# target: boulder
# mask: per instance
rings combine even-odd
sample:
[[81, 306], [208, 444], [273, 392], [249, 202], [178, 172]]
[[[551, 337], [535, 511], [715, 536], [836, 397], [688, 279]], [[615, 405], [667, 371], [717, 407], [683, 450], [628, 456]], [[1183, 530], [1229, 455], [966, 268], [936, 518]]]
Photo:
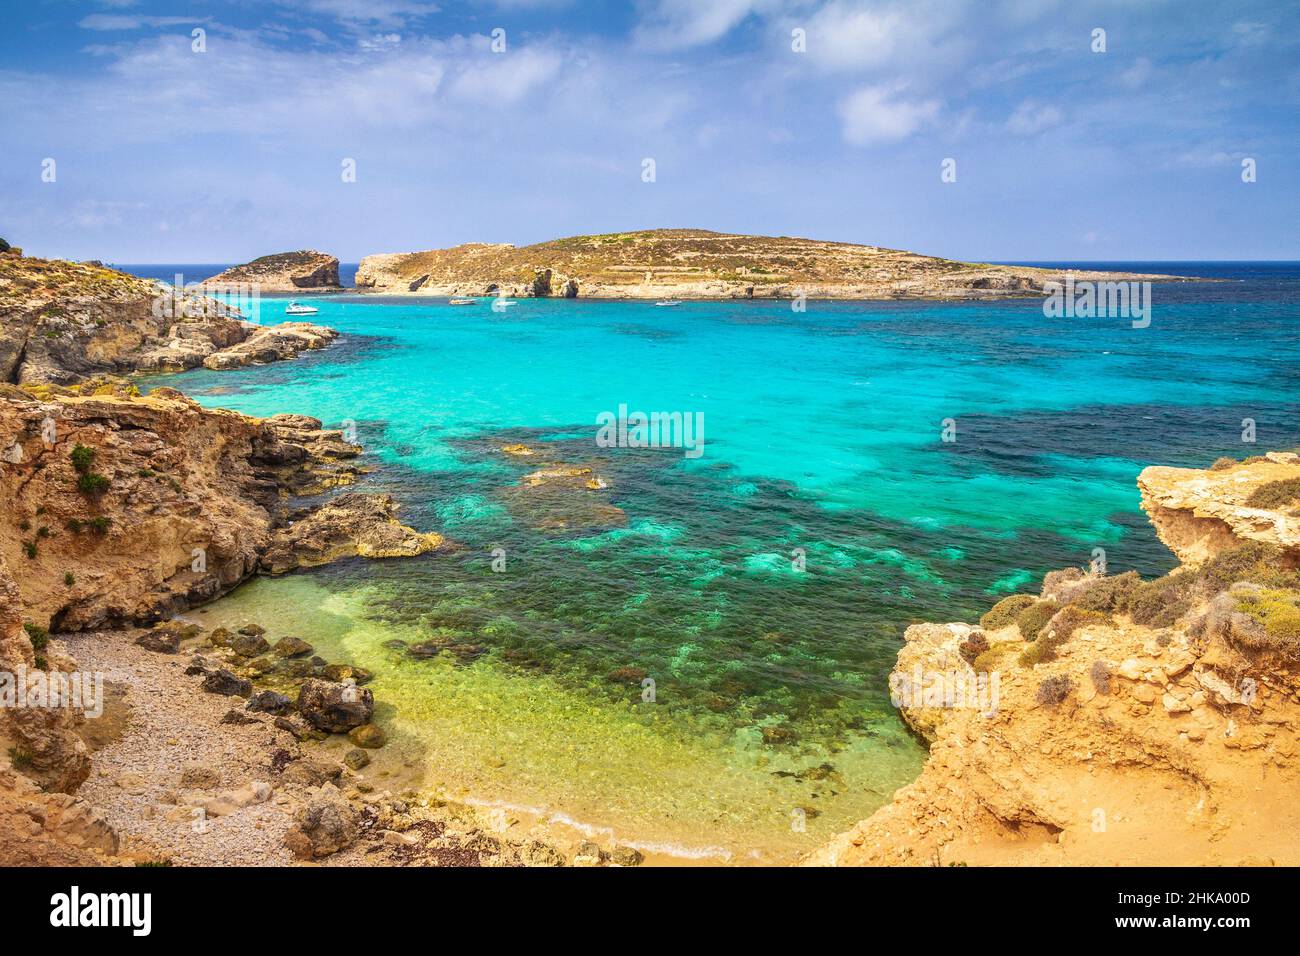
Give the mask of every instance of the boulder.
[[285, 835], [285, 845], [300, 859], [310, 860], [325, 857], [346, 848], [356, 841], [358, 830], [358, 820], [356, 812], [334, 786], [326, 784], [300, 808], [295, 817], [295, 826]]
[[201, 688], [206, 692], [230, 696], [249, 697], [252, 692], [252, 684], [250, 680], [239, 677], [225, 669], [218, 669], [207, 674], [202, 681]]
[[345, 733], [370, 721], [373, 715], [374, 707], [373, 692], [348, 684], [335, 683], [317, 679], [307, 679], [301, 686], [297, 703], [298, 712], [317, 729], [332, 733]]
[[344, 762], [347, 767], [354, 771], [358, 771], [369, 765], [371, 759], [364, 749], [354, 748], [345, 753]]
[[262, 635], [249, 635], [241, 633], [231, 640], [230, 647], [240, 656], [247, 658], [254, 658], [270, 650], [270, 645]]
[[312, 645], [296, 637], [284, 637], [273, 648], [273, 652], [277, 655], [284, 658], [292, 658], [304, 656], [313, 653], [314, 649]]
[[285, 695], [269, 690], [259, 692], [250, 697], [245, 707], [248, 711], [267, 713], [282, 716], [290, 711], [294, 705], [292, 699]]
[[179, 631], [164, 626], [149, 630], [136, 639], [135, 644], [147, 650], [158, 653], [173, 654], [178, 653], [181, 637]]

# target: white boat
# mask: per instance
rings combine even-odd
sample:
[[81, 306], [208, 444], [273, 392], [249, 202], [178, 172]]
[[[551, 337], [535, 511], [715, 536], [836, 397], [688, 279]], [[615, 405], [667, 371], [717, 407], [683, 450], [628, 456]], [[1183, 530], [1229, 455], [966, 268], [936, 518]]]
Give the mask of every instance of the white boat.
[[448, 304], [455, 306], [472, 305], [476, 304], [477, 300], [473, 298], [451, 298]]
[[654, 303], [658, 307], [671, 307], [681, 305], [681, 300], [661, 300]]
[[291, 301], [285, 309], [285, 315], [306, 315], [315, 314], [319, 311], [316, 307], [305, 305], [300, 305], [295, 301]]

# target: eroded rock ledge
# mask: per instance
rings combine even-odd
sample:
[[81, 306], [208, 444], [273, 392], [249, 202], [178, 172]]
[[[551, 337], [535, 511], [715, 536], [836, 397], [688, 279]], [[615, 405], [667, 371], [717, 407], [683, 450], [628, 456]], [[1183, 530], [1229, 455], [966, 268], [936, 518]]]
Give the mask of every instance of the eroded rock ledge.
[[1152, 468], [1142, 473], [1143, 500], [1162, 538], [1191, 564], [1150, 582], [1133, 575], [1099, 576], [1074, 569], [1048, 574], [1038, 595], [1016, 595], [997, 604], [979, 623], [921, 624], [908, 628], [890, 684], [906, 722], [930, 743], [930, 756], [919, 780], [897, 791], [891, 803], [808, 858], [810, 865], [1294, 865], [1300, 862], [1300, 809], [1293, 795], [1300, 752], [1300, 574], [1293, 570], [1285, 512], [1295, 513], [1296, 489], [1294, 456], [1270, 455], [1240, 463], [1218, 463], [1215, 470]]
[[1197, 564], [1245, 541], [1257, 541], [1279, 545], [1289, 566], [1300, 564], [1300, 456], [1293, 452], [1271, 452], [1240, 463], [1223, 458], [1208, 470], [1149, 466], [1137, 479], [1142, 493], [1143, 505], [1161, 541], [1185, 564]]
[[290, 496], [313, 495], [354, 482], [361, 471], [354, 461], [361, 450], [306, 416], [280, 415], [258, 420], [231, 411], [206, 409], [172, 389], [157, 389], [147, 397], [132, 396], [130, 387], [88, 385], [84, 396], [67, 389], [26, 391], [12, 386], [0, 397], [0, 551], [18, 578], [26, 620], [61, 631], [148, 624], [222, 595], [256, 572], [275, 573], [348, 555], [414, 555], [438, 548], [443, 539], [404, 528], [395, 518], [396, 506], [387, 496], [345, 495], [317, 509], [293, 510]]

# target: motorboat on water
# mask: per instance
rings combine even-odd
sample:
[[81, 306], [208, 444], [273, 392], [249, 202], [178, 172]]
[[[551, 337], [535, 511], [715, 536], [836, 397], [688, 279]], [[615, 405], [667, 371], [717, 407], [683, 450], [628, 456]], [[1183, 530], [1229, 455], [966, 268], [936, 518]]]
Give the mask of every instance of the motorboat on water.
[[654, 303], [658, 307], [672, 307], [682, 304], [681, 300], [661, 300]]
[[285, 309], [285, 315], [306, 315], [315, 314], [319, 311], [316, 307], [300, 304], [295, 301], [291, 301]]
[[473, 298], [451, 298], [448, 304], [455, 306], [473, 305], [477, 303], [477, 300]]

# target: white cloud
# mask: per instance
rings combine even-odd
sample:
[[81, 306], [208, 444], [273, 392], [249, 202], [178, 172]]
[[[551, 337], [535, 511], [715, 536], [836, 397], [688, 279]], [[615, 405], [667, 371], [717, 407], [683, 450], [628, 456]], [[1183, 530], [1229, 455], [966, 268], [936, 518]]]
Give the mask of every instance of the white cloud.
[[648, 13], [636, 30], [637, 40], [645, 46], [656, 49], [680, 49], [709, 43], [719, 39], [752, 14], [772, 5], [761, 0], [659, 0], [648, 8]]
[[907, 4], [881, 3], [870, 5], [833, 0], [817, 10], [805, 23], [797, 15], [787, 18], [789, 26], [806, 26], [808, 37], [808, 58], [813, 65], [824, 69], [859, 72], [894, 67], [913, 73], [939, 73], [964, 58], [969, 42], [962, 33], [969, 6], [960, 0], [936, 3], [931, 0], [915, 0]]
[[170, 26], [203, 24], [209, 22], [209, 17], [152, 16], [121, 14], [91, 14], [79, 21], [78, 25], [83, 28], [95, 31], [131, 31], [147, 28], [157, 28]]
[[561, 57], [553, 51], [526, 49], [502, 55], [485, 53], [475, 62], [466, 63], [452, 84], [451, 91], [458, 98], [475, 102], [512, 104], [518, 101], [534, 89], [554, 79], [561, 69]]
[[1064, 118], [1060, 109], [1050, 104], [1043, 104], [1031, 99], [1020, 103], [1006, 122], [1006, 128], [1017, 135], [1030, 136], [1060, 124]]
[[893, 142], [906, 138], [937, 116], [940, 105], [937, 100], [907, 100], [896, 98], [896, 90], [888, 86], [879, 85], [865, 87], [855, 92], [840, 103], [839, 110], [843, 124], [843, 135], [848, 142], [859, 145]]

